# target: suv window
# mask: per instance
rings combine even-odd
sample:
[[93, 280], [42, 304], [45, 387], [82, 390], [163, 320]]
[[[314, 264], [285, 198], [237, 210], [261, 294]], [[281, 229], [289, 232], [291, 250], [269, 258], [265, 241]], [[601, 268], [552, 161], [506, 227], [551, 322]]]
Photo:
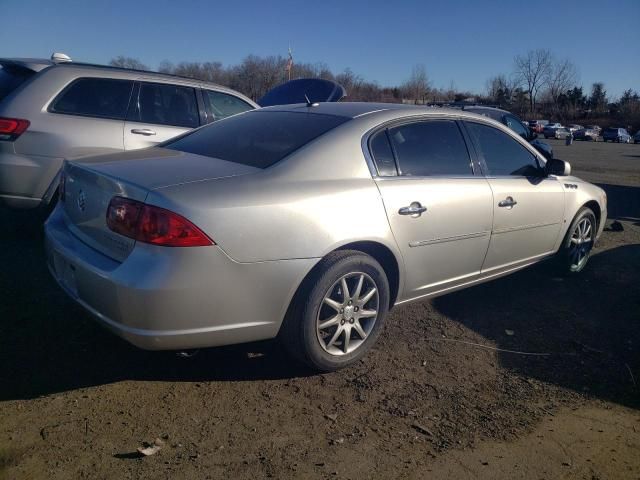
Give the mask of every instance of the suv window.
[[389, 136], [396, 154], [400, 175], [417, 176], [446, 175], [473, 175], [471, 161], [462, 135], [456, 123], [450, 120], [434, 120], [407, 124], [389, 129]]
[[478, 147], [488, 170], [487, 174], [494, 176], [533, 176], [539, 173], [539, 166], [535, 155], [510, 136], [494, 127], [474, 122], [466, 122], [467, 129]]
[[529, 139], [529, 131], [522, 123], [522, 122], [515, 117], [508, 115], [504, 118], [505, 125], [525, 139]]
[[8, 66], [0, 66], [0, 101], [2, 101], [6, 96], [17, 88], [26, 80], [35, 74], [33, 71], [23, 68]]
[[233, 115], [255, 109], [251, 105], [235, 96], [220, 92], [208, 90], [203, 90], [205, 103], [210, 111], [213, 115], [215, 121]]
[[125, 80], [98, 78], [81, 78], [72, 83], [59, 95], [50, 108], [53, 112], [123, 120], [125, 117], [134, 81]]
[[370, 141], [370, 151], [374, 160], [379, 176], [396, 176], [397, 172], [395, 160], [388, 138], [386, 129], [375, 134]]
[[321, 114], [311, 114], [304, 112], [284, 112], [255, 110], [246, 114], [232, 117], [220, 122], [215, 122], [161, 145], [166, 148], [211, 157], [264, 169], [276, 163], [285, 157], [323, 134], [349, 120], [347, 117]]
[[129, 120], [137, 122], [164, 125], [193, 128], [199, 126], [199, 112], [197, 106], [195, 88], [165, 84], [158, 84], [142, 82], [140, 86], [136, 108]]

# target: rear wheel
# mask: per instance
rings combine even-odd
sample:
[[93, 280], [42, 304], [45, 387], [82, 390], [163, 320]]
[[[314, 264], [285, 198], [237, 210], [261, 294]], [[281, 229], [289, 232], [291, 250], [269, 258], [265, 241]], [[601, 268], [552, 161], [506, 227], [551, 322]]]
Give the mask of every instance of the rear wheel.
[[578, 273], [583, 270], [587, 263], [594, 245], [597, 231], [597, 223], [595, 215], [591, 209], [587, 207], [582, 207], [574, 219], [566, 235], [558, 255], [559, 265], [563, 272], [567, 274], [573, 274]]
[[351, 365], [363, 357], [375, 342], [383, 325], [389, 306], [389, 286], [384, 270], [376, 260], [362, 252], [346, 250], [334, 252], [321, 261], [302, 285], [285, 319], [280, 336], [286, 349], [296, 358], [316, 370], [331, 371]]

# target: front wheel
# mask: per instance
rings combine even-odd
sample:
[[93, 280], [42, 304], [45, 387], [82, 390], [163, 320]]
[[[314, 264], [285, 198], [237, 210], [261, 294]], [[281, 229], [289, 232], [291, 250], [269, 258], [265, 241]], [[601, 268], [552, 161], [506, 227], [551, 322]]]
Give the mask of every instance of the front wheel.
[[374, 344], [382, 328], [389, 306], [389, 285], [385, 272], [378, 262], [370, 256], [358, 251], [345, 250], [331, 253], [320, 262], [301, 286], [284, 321], [280, 337], [290, 354], [315, 370], [332, 371], [351, 365], [361, 359]]
[[597, 223], [595, 215], [591, 209], [583, 206], [575, 217], [568, 231], [558, 254], [559, 265], [564, 274], [573, 274], [581, 272], [587, 263], [594, 245], [597, 228]]

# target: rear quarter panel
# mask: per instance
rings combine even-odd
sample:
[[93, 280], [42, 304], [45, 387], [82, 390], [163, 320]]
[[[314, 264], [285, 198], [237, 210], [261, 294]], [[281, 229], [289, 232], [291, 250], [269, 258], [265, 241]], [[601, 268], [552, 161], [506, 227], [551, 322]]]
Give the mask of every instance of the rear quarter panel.
[[397, 259], [401, 258], [390, 230], [381, 196], [368, 167], [361, 148], [362, 129], [350, 122], [312, 142], [275, 166], [254, 174], [210, 181], [197, 182], [154, 190], [148, 195], [147, 202], [172, 209], [184, 215], [205, 231], [230, 257], [239, 262], [253, 262], [300, 258], [320, 258], [340, 246], [356, 241], [373, 241], [383, 244], [393, 252]]

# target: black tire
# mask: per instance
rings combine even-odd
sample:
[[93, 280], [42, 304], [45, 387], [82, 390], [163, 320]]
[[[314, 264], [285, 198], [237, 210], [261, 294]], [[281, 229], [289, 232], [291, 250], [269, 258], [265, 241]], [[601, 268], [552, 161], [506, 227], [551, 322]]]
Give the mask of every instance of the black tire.
[[[588, 262], [595, 242], [595, 238], [598, 228], [596, 217], [593, 211], [587, 207], [582, 207], [575, 216], [567, 232], [557, 255], [557, 263], [561, 273], [567, 275], [573, 275], [582, 271]], [[590, 226], [590, 241], [577, 245], [571, 240], [575, 235], [579, 224], [586, 220]]]
[[[334, 251], [318, 263], [302, 284], [295, 296], [284, 320], [279, 337], [285, 348], [293, 357], [315, 370], [327, 372], [346, 367], [360, 360], [376, 342], [384, 323], [389, 307], [389, 283], [383, 268], [374, 258], [359, 251], [349, 250]], [[373, 282], [377, 291], [376, 307], [377, 314], [366, 337], [362, 340], [358, 337], [355, 341], [359, 342], [355, 349], [347, 353], [331, 354], [326, 349], [326, 342], [320, 338], [321, 334], [318, 329], [319, 320], [323, 308], [328, 308], [324, 302], [325, 296], [329, 295], [341, 278], [347, 275], [353, 275], [356, 283], [362, 273], [366, 274], [368, 283]], [[336, 311], [336, 317], [340, 317], [341, 325], [345, 323], [342, 312]], [[356, 338], [347, 324], [350, 339]], [[354, 293], [353, 283], [349, 288]], [[361, 313], [366, 310], [363, 304]]]

